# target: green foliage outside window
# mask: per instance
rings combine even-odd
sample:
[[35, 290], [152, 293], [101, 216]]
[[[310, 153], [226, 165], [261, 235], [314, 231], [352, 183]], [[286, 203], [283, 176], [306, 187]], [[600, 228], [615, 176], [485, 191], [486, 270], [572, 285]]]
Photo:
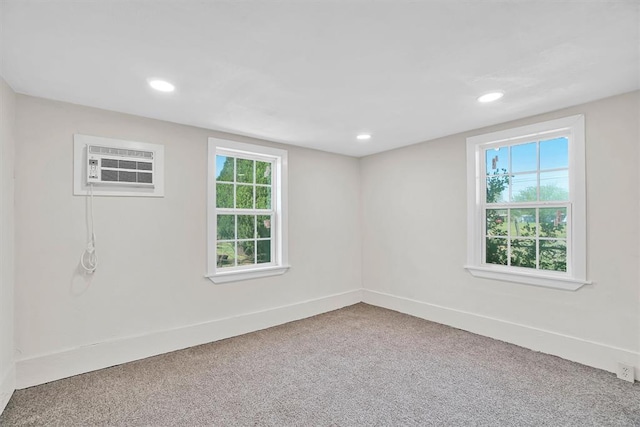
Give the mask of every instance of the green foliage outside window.
[[[567, 213], [565, 207], [515, 208], [486, 209], [485, 261], [490, 264], [535, 268], [538, 262], [538, 269], [556, 271], [566, 271], [567, 249], [566, 245], [567, 229]], [[509, 185], [509, 176], [505, 168], [494, 172], [487, 179], [486, 200], [488, 204], [502, 202]], [[566, 190], [553, 185], [539, 186], [541, 200], [568, 200], [568, 194]], [[538, 199], [538, 187], [531, 186], [512, 196], [514, 202], [519, 202]]]
[[[218, 214], [217, 221], [217, 249], [218, 267], [232, 267], [236, 265], [247, 265], [271, 262], [271, 231], [272, 217], [270, 213], [258, 216], [254, 210], [271, 210], [271, 200], [272, 164], [268, 162], [257, 161], [226, 156], [222, 168], [217, 172], [216, 185], [216, 208], [235, 209], [233, 213]], [[247, 210], [246, 214], [241, 210]], [[218, 155], [217, 160], [222, 157]]]

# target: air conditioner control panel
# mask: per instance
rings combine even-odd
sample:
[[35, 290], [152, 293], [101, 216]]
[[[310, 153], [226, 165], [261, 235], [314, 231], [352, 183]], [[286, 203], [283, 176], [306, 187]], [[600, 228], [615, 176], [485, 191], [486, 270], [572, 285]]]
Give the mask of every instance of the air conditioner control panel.
[[95, 180], [99, 179], [98, 170], [98, 160], [96, 159], [89, 159], [88, 166], [88, 182], [90, 182], [95, 179]]

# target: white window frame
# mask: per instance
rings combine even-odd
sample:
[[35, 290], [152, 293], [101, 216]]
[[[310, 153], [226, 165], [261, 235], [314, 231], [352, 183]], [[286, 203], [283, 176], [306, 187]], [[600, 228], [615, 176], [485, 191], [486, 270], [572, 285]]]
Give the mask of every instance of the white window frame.
[[[208, 211], [207, 215], [208, 227], [208, 247], [207, 264], [208, 272], [205, 276], [217, 284], [253, 279], [284, 274], [290, 267], [288, 263], [288, 205], [287, 201], [288, 185], [288, 154], [286, 150], [264, 146], [238, 142], [215, 138], [208, 138]], [[267, 264], [221, 268], [217, 267], [217, 215], [219, 210], [216, 206], [216, 158], [218, 154], [273, 162], [274, 166], [272, 177], [272, 214], [274, 218], [272, 222], [272, 261]]]
[[[586, 257], [586, 186], [585, 163], [585, 124], [584, 115], [576, 115], [568, 117], [467, 138], [467, 222], [468, 240], [467, 263], [465, 267], [473, 276], [566, 290], [576, 290], [587, 284]], [[483, 154], [485, 149], [516, 144], [522, 142], [539, 140], [559, 133], [568, 137], [569, 157], [569, 200], [560, 204], [566, 205], [569, 219], [567, 226], [567, 272], [557, 272], [483, 263], [485, 241], [484, 218], [486, 182], [484, 169], [486, 164]], [[526, 207], [543, 207], [547, 202], [536, 202], [536, 206]], [[558, 205], [557, 201], [548, 204]]]

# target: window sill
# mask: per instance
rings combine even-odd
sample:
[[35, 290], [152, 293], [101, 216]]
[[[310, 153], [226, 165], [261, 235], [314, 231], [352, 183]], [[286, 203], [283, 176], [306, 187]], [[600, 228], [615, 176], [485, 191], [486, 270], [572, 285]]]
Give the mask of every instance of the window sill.
[[466, 265], [465, 269], [475, 277], [520, 283], [537, 286], [558, 289], [574, 291], [586, 284], [591, 284], [591, 282], [584, 280], [567, 277], [560, 277], [551, 275], [535, 274], [523, 271], [501, 271], [491, 267], [475, 266]]
[[273, 276], [285, 274], [289, 270], [290, 266], [274, 266], [257, 269], [225, 272], [221, 273], [211, 274], [204, 276], [216, 284], [222, 284], [230, 282], [249, 280], [254, 279]]

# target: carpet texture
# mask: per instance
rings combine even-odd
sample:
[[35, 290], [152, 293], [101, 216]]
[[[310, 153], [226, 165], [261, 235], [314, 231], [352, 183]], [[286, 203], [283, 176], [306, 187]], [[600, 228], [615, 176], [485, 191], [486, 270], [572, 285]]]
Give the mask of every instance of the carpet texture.
[[117, 366], [15, 392], [0, 419], [1, 426], [43, 425], [188, 426], [429, 426], [640, 426], [640, 385], [620, 381], [612, 374], [506, 343], [366, 304], [357, 305], [250, 334]]

